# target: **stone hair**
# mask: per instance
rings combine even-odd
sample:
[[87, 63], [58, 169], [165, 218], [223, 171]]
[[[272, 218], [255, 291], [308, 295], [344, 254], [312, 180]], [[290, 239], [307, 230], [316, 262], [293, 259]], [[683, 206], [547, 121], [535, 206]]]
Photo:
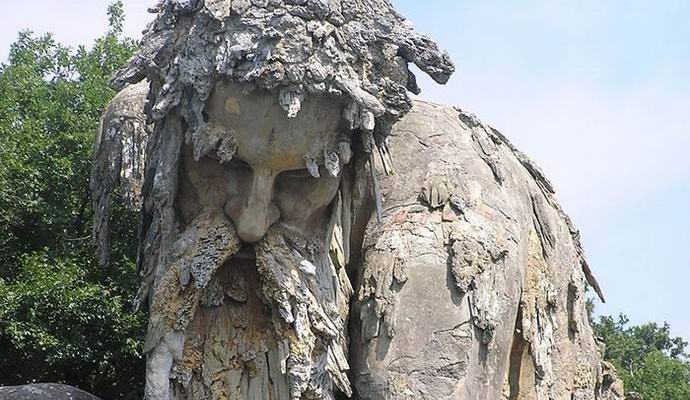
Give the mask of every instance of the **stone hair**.
[[120, 89], [128, 84], [147, 79], [152, 82], [146, 111], [150, 122], [161, 121], [177, 106], [186, 124], [188, 142], [207, 136], [208, 129], [203, 110], [216, 81], [223, 80], [245, 84], [248, 91], [259, 89], [274, 91], [289, 117], [295, 117], [300, 110], [302, 101], [307, 94], [340, 97], [345, 103], [343, 116], [351, 131], [363, 132], [364, 150], [370, 150], [373, 143], [382, 144], [394, 124], [413, 107], [409, 92], [420, 93], [414, 75], [409, 69], [409, 63], [413, 63], [439, 83], [446, 83], [454, 70], [450, 57], [428, 38], [415, 32], [411, 24], [395, 11], [388, 0], [164, 0], [151, 10], [158, 16], [147, 28], [137, 54], [113, 79], [114, 88]]

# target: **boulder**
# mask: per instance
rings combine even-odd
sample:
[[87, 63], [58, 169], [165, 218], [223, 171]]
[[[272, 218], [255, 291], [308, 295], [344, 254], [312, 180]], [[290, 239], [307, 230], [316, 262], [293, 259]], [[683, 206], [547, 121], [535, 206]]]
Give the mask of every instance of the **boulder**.
[[100, 400], [99, 398], [77, 388], [61, 384], [45, 383], [47, 384], [32, 384], [20, 386], [14, 386], [0, 387], [0, 400]]

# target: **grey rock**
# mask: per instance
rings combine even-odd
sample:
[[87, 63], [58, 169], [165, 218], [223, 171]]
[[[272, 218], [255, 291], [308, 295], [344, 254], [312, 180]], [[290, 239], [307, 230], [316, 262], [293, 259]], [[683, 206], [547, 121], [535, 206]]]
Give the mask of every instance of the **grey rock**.
[[[531, 162], [488, 126], [477, 122], [467, 125], [468, 114], [453, 108], [416, 101], [413, 109], [394, 129], [388, 143], [395, 174], [385, 174], [383, 163], [378, 165], [377, 179], [383, 199], [383, 222], [375, 223], [364, 210], [373, 206], [368, 182], [360, 183], [360, 198], [354, 195], [352, 213], [362, 215], [363, 224], [354, 219], [352, 231], [363, 230], [363, 244], [352, 234], [352, 252], [363, 248], [363, 261], [358, 270], [353, 326], [349, 349], [352, 374], [360, 399], [409, 398], [487, 399], [520, 396], [537, 399], [622, 399], [622, 386], [610, 364], [603, 364], [586, 317], [584, 290], [588, 278], [577, 232], [556, 202], [551, 186]], [[480, 139], [493, 143], [493, 168], [486, 160], [486, 150], [475, 143]], [[267, 295], [279, 294], [282, 278], [274, 277], [275, 289], [268, 290]], [[234, 277], [231, 281], [246, 286], [244, 277]], [[246, 294], [231, 296], [237, 301], [246, 301]], [[233, 293], [234, 283], [225, 290]], [[501, 180], [494, 171], [501, 169]], [[325, 325], [324, 332], [334, 332]]]
[[0, 400], [100, 400], [99, 398], [79, 389], [70, 386], [59, 384], [33, 384], [21, 386], [16, 386], [0, 387]]

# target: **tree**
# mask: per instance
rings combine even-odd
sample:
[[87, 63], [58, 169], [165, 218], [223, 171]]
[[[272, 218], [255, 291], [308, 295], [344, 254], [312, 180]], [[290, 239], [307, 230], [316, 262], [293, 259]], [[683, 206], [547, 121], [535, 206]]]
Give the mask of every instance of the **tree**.
[[606, 346], [605, 359], [612, 362], [617, 369], [623, 380], [627, 391], [634, 391], [643, 395], [645, 400], [683, 400], [690, 399], [690, 361], [685, 350], [688, 344], [681, 338], [671, 336], [669, 324], [660, 326], [655, 323], [649, 323], [638, 326], [631, 326], [627, 317], [621, 315], [616, 319], [609, 316], [600, 317], [594, 325], [596, 335], [600, 337]]
[[0, 223], [0, 384], [21, 384], [37, 381], [50, 381], [72, 384], [106, 398], [141, 398], [143, 363], [140, 352], [145, 316], [129, 314], [130, 300], [136, 281], [134, 261], [136, 249], [136, 213], [115, 202], [113, 221], [113, 256], [110, 268], [104, 270], [98, 266], [90, 239], [92, 213], [88, 181], [93, 138], [103, 109], [115, 93], [108, 86], [109, 77], [131, 56], [135, 48], [133, 40], [122, 38], [123, 7], [119, 1], [108, 7], [110, 29], [89, 48], [81, 46], [74, 50], [56, 43], [50, 34], [37, 36], [31, 32], [22, 32], [11, 48], [8, 63], [0, 65]]

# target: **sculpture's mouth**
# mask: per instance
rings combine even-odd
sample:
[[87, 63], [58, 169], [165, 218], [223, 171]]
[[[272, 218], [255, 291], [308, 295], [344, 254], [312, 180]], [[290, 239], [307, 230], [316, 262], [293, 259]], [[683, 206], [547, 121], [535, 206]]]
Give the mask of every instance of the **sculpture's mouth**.
[[242, 246], [242, 248], [232, 257], [238, 260], [253, 261], [257, 260], [256, 259], [256, 255], [255, 250], [253, 245], [244, 243]]

